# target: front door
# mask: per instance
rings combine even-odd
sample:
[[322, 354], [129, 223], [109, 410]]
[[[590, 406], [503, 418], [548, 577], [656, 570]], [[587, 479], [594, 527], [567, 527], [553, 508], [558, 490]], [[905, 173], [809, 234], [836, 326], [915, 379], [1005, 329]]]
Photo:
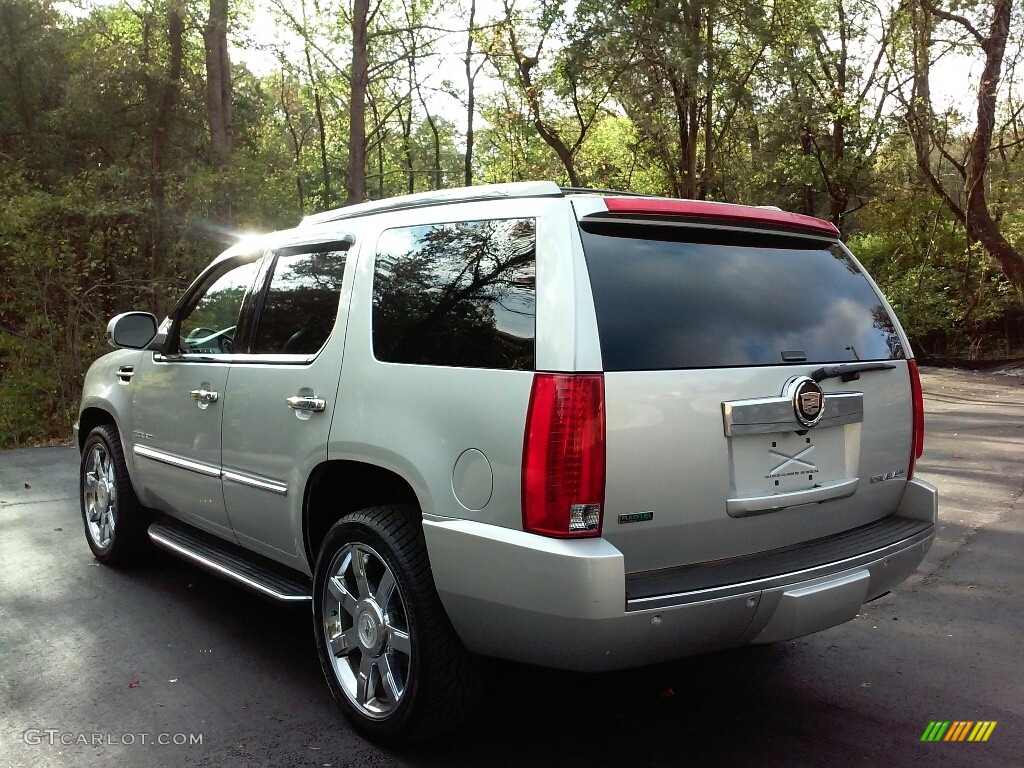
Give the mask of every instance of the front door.
[[221, 426], [234, 340], [245, 295], [251, 290], [257, 270], [255, 255], [226, 261], [205, 276], [195, 292], [173, 316], [166, 349], [145, 355], [133, 379], [133, 452], [138, 484], [143, 503], [225, 538], [234, 539], [224, 503], [221, 481]]

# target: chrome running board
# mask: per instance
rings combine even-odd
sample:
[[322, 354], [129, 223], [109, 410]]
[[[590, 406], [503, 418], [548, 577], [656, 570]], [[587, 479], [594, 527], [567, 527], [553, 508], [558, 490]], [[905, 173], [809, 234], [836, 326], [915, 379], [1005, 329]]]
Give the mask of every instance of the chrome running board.
[[154, 544], [219, 576], [224, 577], [256, 593], [274, 600], [286, 602], [299, 602], [311, 600], [311, 584], [302, 581], [301, 574], [289, 575], [258, 563], [253, 560], [233, 551], [230, 544], [215, 542], [212, 537], [177, 526], [162, 522], [153, 522], [147, 532]]

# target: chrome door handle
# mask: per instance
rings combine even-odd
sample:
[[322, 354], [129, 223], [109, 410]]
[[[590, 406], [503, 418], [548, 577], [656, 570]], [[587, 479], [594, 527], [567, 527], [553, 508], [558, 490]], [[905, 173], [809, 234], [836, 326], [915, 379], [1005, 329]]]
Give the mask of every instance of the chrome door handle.
[[190, 390], [189, 397], [200, 402], [210, 403], [217, 402], [219, 397], [219, 392], [204, 389]]
[[323, 412], [326, 407], [326, 403], [325, 399], [317, 397], [301, 396], [292, 396], [287, 398], [285, 402], [290, 408], [301, 411], [318, 412]]

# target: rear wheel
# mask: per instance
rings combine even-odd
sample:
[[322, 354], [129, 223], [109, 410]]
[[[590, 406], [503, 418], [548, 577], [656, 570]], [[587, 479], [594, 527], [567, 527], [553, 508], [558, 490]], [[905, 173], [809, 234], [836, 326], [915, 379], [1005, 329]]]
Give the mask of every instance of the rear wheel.
[[83, 449], [80, 468], [80, 492], [81, 510], [87, 541], [95, 557], [106, 564], [121, 564], [135, 559], [146, 546], [144, 510], [134, 492], [125, 462], [117, 429], [113, 425], [105, 424], [93, 429], [86, 439]]
[[376, 507], [348, 515], [330, 529], [321, 548], [314, 580], [314, 616], [316, 640], [324, 672], [336, 701], [358, 730], [376, 742], [394, 745], [426, 739], [458, 725], [472, 709], [479, 686], [479, 662], [470, 656], [453, 629], [435, 591], [417, 510], [407, 507]]

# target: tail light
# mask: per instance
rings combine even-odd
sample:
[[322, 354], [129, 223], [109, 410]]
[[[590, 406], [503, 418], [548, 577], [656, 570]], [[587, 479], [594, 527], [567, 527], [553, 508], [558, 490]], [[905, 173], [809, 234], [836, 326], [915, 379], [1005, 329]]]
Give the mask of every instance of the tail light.
[[528, 411], [523, 454], [522, 493], [523, 524], [526, 531], [553, 537], [593, 537], [601, 534], [605, 486], [605, 420], [603, 375], [537, 373], [534, 378]]
[[923, 396], [919, 371], [916, 359], [908, 360], [912, 399], [913, 423], [911, 454], [907, 479], [913, 479], [916, 461], [922, 456], [924, 445], [924, 417]]

